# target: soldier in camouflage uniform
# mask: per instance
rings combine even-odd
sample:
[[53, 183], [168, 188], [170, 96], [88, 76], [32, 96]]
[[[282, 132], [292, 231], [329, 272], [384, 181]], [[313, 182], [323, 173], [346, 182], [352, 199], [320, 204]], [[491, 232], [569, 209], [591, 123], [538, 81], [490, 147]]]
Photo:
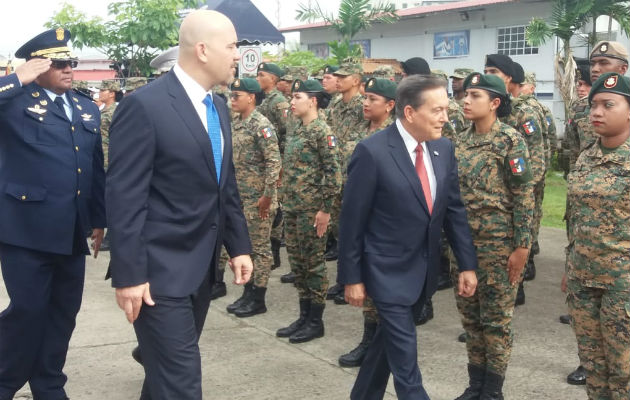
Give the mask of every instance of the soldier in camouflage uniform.
[[456, 68], [451, 76], [450, 75], [453, 98], [462, 109], [463, 107], [463, 101], [465, 93], [463, 86], [463, 82], [466, 77], [470, 74], [474, 72], [474, 70], [469, 68]]
[[[545, 148], [544, 131], [546, 124], [543, 120], [543, 116], [535, 109], [527, 104], [519, 97], [510, 96], [512, 111], [510, 115], [500, 118], [502, 122], [508, 124], [520, 133], [526, 141], [530, 157], [533, 182], [538, 194], [544, 187], [544, 183], [546, 167], [545, 162]], [[484, 73], [497, 75], [503, 80], [507, 88], [516, 85], [520, 88], [520, 84], [524, 79], [524, 74], [516, 76], [518, 71], [514, 68], [514, 63], [510, 57], [502, 54], [489, 54], [486, 58]], [[519, 285], [516, 301], [517, 306], [525, 303], [525, 293], [522, 281]], [[537, 236], [537, 229], [532, 218], [532, 234]], [[537, 196], [536, 207], [542, 207], [541, 196]], [[512, 81], [516, 77], [516, 82]]]
[[[358, 60], [346, 59], [334, 74], [337, 79], [337, 88], [339, 92], [338, 100], [332, 102], [328, 117], [328, 124], [336, 138], [340, 153], [342, 175], [345, 183], [347, 165], [361, 133], [358, 128], [363, 121], [363, 97], [359, 92], [359, 88], [363, 70], [362, 65]], [[338, 240], [338, 225], [341, 207], [342, 193], [339, 193], [332, 210], [331, 223], [331, 235]], [[346, 304], [344, 297], [344, 286], [337, 282], [329, 291], [327, 298], [334, 299], [336, 304]], [[326, 255], [326, 261], [337, 260], [337, 243], [335, 239]]]
[[[393, 110], [395, 106], [396, 88], [396, 83], [389, 78], [393, 76], [394, 72], [392, 68], [391, 75], [386, 75], [382, 78], [370, 78], [366, 84], [366, 97], [363, 103], [363, 112], [365, 120], [360, 126], [360, 139], [363, 139], [385, 128], [394, 122]], [[378, 322], [378, 313], [372, 300], [368, 295], [363, 304], [364, 330], [362, 340], [356, 348], [341, 356], [338, 361], [340, 366], [345, 367], [355, 367], [360, 366], [367, 352], [369, 346], [375, 334]]]
[[127, 96], [134, 92], [134, 91], [147, 84], [148, 82], [147, 78], [145, 77], [130, 77], [125, 79], [125, 85], [123, 89], [124, 91], [124, 95]]
[[101, 111], [101, 132], [104, 157], [104, 163], [106, 170], [108, 165], [108, 155], [109, 133], [109, 129], [114, 112], [117, 106], [115, 99], [116, 93], [120, 91], [120, 84], [118, 80], [114, 79], [102, 80], [99, 95], [99, 99], [103, 102], [104, 107]]
[[295, 130], [288, 136], [283, 162], [282, 190], [284, 198], [286, 244], [292, 271], [296, 276], [295, 284], [299, 295], [300, 317], [286, 328], [279, 329], [276, 333], [278, 337], [288, 337], [291, 344], [309, 341], [324, 335], [323, 314], [328, 283], [327, 271], [324, 256], [327, 230], [334, 201], [340, 191], [341, 185], [341, 174], [339, 160], [339, 151], [336, 138], [319, 114], [317, 109], [327, 107], [330, 97], [317, 80], [296, 80], [292, 87], [293, 98], [291, 104], [294, 115], [300, 119]]
[[252, 245], [252, 259], [254, 266], [252, 278], [245, 286], [243, 296], [227, 307], [227, 311], [239, 317], [247, 317], [266, 312], [265, 296], [273, 259], [271, 254], [270, 239], [272, 219], [269, 217], [274, 213], [277, 202], [276, 188], [281, 166], [281, 161], [277, 138], [275, 131], [269, 120], [256, 110], [256, 105], [262, 101], [262, 91], [257, 81], [251, 78], [236, 79], [231, 87], [232, 109], [237, 115], [232, 124], [233, 157], [237, 184]]
[[[462, 109], [458, 103], [453, 98], [449, 98], [448, 116], [449, 122], [445, 123], [441, 134], [452, 141], [456, 140], [458, 134], [468, 128], [469, 123], [465, 120]], [[432, 70], [431, 74], [448, 81], [447, 74], [441, 70]]]
[[[468, 389], [456, 400], [475, 399], [503, 399], [502, 386], [511, 353], [513, 337], [512, 320], [518, 284], [521, 278], [531, 243], [531, 223], [534, 205], [532, 173], [528, 148], [524, 138], [513, 128], [498, 119], [509, 114], [509, 98], [503, 81], [498, 76], [475, 73], [467, 77], [464, 84], [466, 91], [465, 104], [466, 118], [472, 121], [471, 127], [461, 134], [456, 144], [456, 156], [458, 161], [461, 195], [466, 208], [479, 263], [477, 271], [478, 285], [475, 294], [469, 298], [458, 296], [455, 288], [456, 301], [467, 336], [468, 368], [470, 383]], [[453, 282], [458, 282], [458, 269], [453, 269]]]
[[600, 76], [594, 84], [589, 95], [590, 118], [599, 137], [582, 151], [568, 178], [568, 195], [571, 206], [569, 216], [569, 244], [567, 256], [567, 302], [578, 344], [578, 352], [582, 366], [587, 370], [586, 379], [588, 400], [627, 400], [630, 396], [630, 255], [628, 250], [630, 243], [630, 159], [630, 79], [616, 73], [608, 73]]

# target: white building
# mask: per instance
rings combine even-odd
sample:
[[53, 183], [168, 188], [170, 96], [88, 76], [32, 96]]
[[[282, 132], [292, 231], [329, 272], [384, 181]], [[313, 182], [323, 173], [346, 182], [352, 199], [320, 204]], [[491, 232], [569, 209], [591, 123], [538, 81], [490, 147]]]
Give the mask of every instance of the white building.
[[[538, 80], [537, 93], [539, 98], [553, 110], [558, 128], [562, 131], [564, 115], [562, 100], [555, 89], [553, 60], [560, 44], [560, 40], [550, 40], [540, 47], [530, 47], [525, 39], [525, 28], [533, 17], [550, 18], [553, 2], [546, 0], [470, 0], [399, 9], [400, 20], [393, 24], [374, 24], [369, 31], [359, 33], [354, 39], [363, 46], [367, 57], [376, 58], [391, 58], [403, 60], [416, 56], [425, 57], [432, 69], [440, 69], [450, 74], [455, 68], [464, 67], [482, 72], [486, 55], [493, 53], [507, 53], [528, 72], [535, 72]], [[300, 32], [300, 46], [324, 57], [329, 55], [327, 42], [339, 39], [337, 33], [322, 23], [313, 23], [289, 28], [280, 28], [281, 32]], [[588, 48], [576, 41], [574, 51], [576, 57], [588, 57]], [[630, 48], [630, 40], [619, 31], [614, 33], [615, 38]], [[414, 0], [400, 1], [396, 3], [414, 3]]]

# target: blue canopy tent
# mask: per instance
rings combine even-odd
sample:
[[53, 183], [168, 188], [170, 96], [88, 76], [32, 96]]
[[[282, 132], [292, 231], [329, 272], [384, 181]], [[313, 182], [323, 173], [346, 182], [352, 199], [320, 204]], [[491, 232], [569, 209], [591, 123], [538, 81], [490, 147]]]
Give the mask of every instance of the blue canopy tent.
[[206, 4], [203, 8], [220, 12], [230, 18], [234, 25], [236, 30], [239, 45], [256, 44], [279, 44], [285, 42], [285, 38], [276, 28], [256, 7], [250, 0], [206, 0]]

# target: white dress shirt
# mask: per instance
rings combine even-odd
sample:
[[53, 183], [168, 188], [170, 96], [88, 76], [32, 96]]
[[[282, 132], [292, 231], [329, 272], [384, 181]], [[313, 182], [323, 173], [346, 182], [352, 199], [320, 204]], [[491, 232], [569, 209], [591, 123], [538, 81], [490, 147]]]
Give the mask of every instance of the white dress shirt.
[[[53, 104], [57, 97], [61, 97], [64, 102], [64, 110], [66, 115], [70, 121], [72, 121], [73, 111], [72, 106], [71, 106], [65, 93], [62, 95], [58, 95], [55, 93], [47, 89], [44, 89], [45, 92], [49, 97], [52, 100]], [[57, 107], [56, 104], [55, 107]]]
[[[191, 101], [206, 131], [208, 130], [207, 123], [207, 107], [203, 102], [208, 94], [213, 95], [211, 91], [206, 92], [202, 86], [198, 83], [179, 66], [179, 64], [175, 64], [173, 71], [180, 82]], [[223, 132], [221, 132], [221, 151], [223, 155], [224, 143]]]
[[423, 149], [423, 160], [429, 181], [432, 200], [435, 201], [436, 191], [436, 179], [431, 160], [431, 156], [425, 142], [418, 143], [406, 130], [398, 118], [396, 121], [396, 125], [405, 145], [407, 151], [410, 157], [412, 163], [415, 168], [416, 154], [416, 148], [420, 143]]

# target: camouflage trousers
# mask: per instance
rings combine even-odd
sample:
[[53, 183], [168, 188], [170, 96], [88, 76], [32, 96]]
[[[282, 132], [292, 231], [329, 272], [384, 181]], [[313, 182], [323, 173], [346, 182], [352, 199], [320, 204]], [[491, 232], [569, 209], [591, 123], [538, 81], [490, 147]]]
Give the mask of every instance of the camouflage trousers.
[[478, 286], [474, 295], [468, 298], [462, 297], [457, 294], [459, 272], [457, 268], [452, 268], [451, 275], [454, 285], [454, 290], [457, 307], [461, 315], [462, 324], [466, 332], [467, 339], [466, 343], [469, 363], [488, 369], [500, 375], [505, 376], [512, 349], [513, 339], [512, 320], [518, 285], [511, 285], [508, 278], [507, 263], [510, 251], [500, 250], [491, 257], [478, 257], [479, 267], [477, 271]]
[[307, 211], [298, 213], [285, 211], [285, 235], [286, 247], [292, 272], [296, 275], [295, 283], [300, 299], [309, 299], [314, 303], [325, 304], [325, 299], [329, 284], [324, 256], [326, 244], [326, 235], [320, 238], [317, 237], [314, 225], [315, 216], [317, 211]]
[[[251, 282], [257, 287], [267, 287], [273, 261], [270, 239], [272, 221], [271, 217], [265, 220], [259, 218], [257, 207], [250, 207], [244, 210], [244, 214], [246, 218], [249, 234], [252, 246], [252, 251], [251, 256], [254, 267]], [[223, 246], [219, 263], [219, 268], [224, 269], [229, 258], [227, 252]], [[273, 206], [269, 214], [271, 216], [275, 215], [275, 209]]]
[[376, 308], [370, 296], [366, 296], [363, 307], [363, 312], [364, 322], [371, 323], [379, 323], [379, 318], [378, 313]]
[[[545, 182], [544, 177], [541, 181], [535, 184], [534, 189], [535, 205], [532, 223], [532, 244], [537, 243], [539, 231], [543, 214], [543, 205]], [[533, 250], [536, 246], [532, 246]]]
[[626, 400], [630, 398], [630, 292], [601, 289], [582, 286], [579, 282], [569, 280], [568, 287], [567, 302], [578, 344], [578, 352], [581, 364], [587, 371], [586, 387], [589, 400]]

